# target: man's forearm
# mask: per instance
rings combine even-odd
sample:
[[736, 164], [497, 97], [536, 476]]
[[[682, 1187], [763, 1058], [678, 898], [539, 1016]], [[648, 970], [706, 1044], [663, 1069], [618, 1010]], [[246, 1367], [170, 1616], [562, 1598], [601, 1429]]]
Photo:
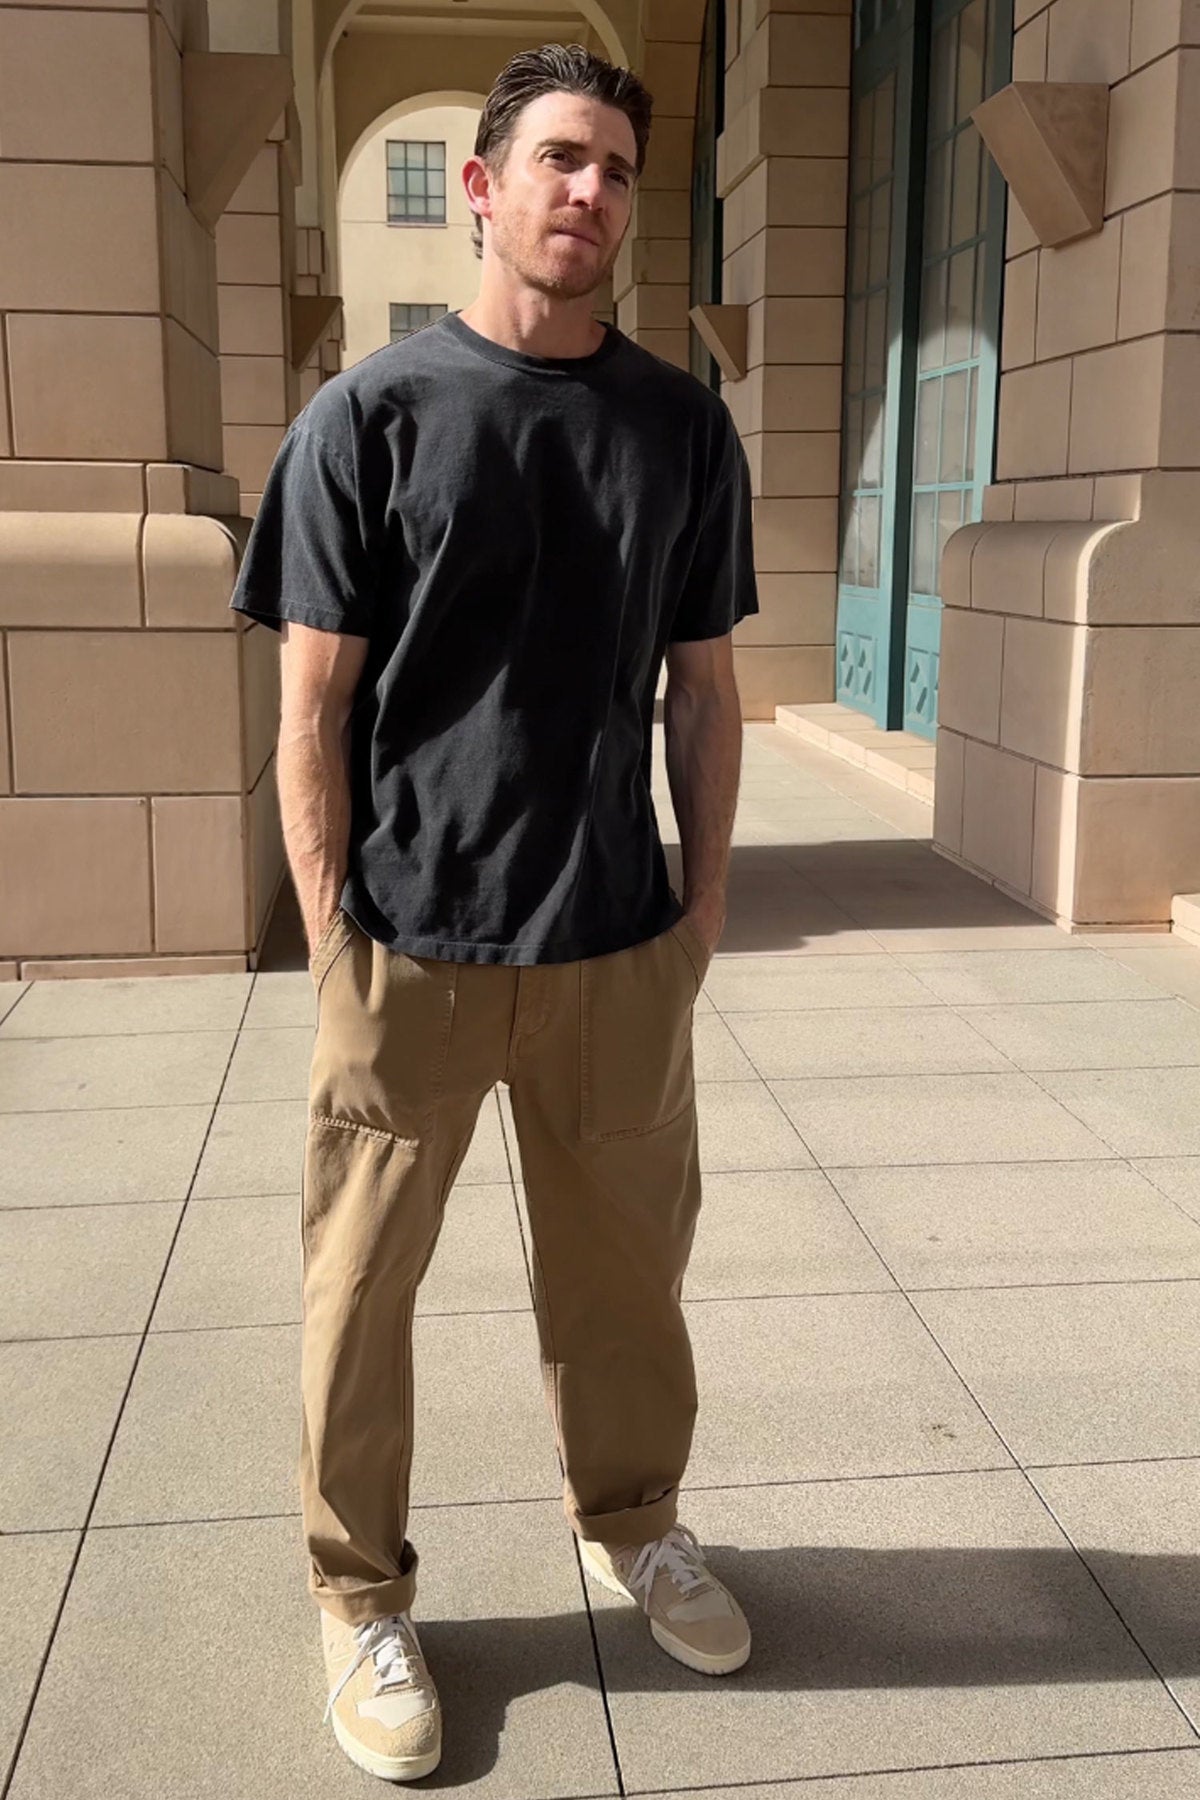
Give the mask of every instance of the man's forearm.
[[683, 905], [715, 944], [724, 920], [726, 882], [741, 763], [742, 721], [736, 689], [730, 684], [715, 685], [698, 693], [668, 681], [664, 705], [668, 778], [680, 834], [684, 881]]
[[350, 793], [347, 754], [348, 734], [331, 722], [282, 727], [279, 741], [277, 771], [284, 841], [310, 951], [338, 907], [347, 869], [350, 826]]

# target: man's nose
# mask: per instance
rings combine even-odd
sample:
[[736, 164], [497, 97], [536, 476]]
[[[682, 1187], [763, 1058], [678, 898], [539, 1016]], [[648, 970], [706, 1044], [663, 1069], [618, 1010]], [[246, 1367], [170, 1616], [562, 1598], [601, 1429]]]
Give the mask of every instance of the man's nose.
[[573, 202], [595, 208], [602, 203], [604, 195], [604, 177], [603, 172], [598, 165], [589, 165], [576, 171], [571, 186], [571, 198]]

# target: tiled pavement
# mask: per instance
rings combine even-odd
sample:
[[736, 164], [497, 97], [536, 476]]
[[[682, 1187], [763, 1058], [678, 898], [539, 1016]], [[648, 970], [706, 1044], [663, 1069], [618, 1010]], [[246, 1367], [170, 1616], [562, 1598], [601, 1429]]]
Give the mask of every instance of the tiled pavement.
[[[770, 727], [750, 729], [727, 936], [696, 1018], [707, 1200], [687, 1293], [704, 1398], [685, 1512], [746, 1601], [757, 1631], [753, 1664], [720, 1685], [689, 1674], [656, 1654], [637, 1615], [583, 1586], [557, 1501], [557, 1471], [536, 1372], [517, 1167], [502, 1096], [486, 1106], [421, 1305], [416, 1535], [423, 1555], [419, 1614], [447, 1707], [447, 1758], [428, 1787], [517, 1800], [648, 1792], [735, 1800], [1182, 1800], [1200, 1788], [1200, 954], [1169, 940], [1070, 940], [932, 855], [920, 806]], [[322, 1678], [296, 1516], [297, 1182], [312, 1015], [310, 982], [285, 942], [259, 976], [0, 987], [0, 1760], [15, 1800], [285, 1800], [379, 1791], [342, 1758], [321, 1722]]]

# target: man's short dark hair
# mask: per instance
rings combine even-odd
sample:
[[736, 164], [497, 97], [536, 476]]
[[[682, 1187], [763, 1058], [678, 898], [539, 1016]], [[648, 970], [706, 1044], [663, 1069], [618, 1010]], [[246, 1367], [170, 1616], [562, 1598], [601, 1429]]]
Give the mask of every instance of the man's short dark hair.
[[[560, 92], [592, 98], [623, 112], [630, 121], [636, 144], [636, 173], [642, 174], [651, 125], [652, 97], [631, 70], [612, 65], [579, 45], [549, 44], [516, 54], [500, 72], [487, 97], [479, 122], [474, 149], [494, 173], [502, 169], [523, 109], [543, 95]], [[478, 253], [482, 251], [482, 228], [479, 215], [475, 215], [471, 237]]]

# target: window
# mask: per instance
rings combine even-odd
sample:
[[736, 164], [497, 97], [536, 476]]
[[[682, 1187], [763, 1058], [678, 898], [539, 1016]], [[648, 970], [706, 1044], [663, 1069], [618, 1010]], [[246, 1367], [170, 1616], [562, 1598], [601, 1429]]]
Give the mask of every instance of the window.
[[442, 304], [430, 304], [398, 303], [392, 302], [389, 307], [390, 319], [390, 337], [392, 344], [405, 339], [446, 314], [448, 308]]
[[446, 149], [445, 142], [387, 141], [388, 224], [446, 224], [445, 187]]

